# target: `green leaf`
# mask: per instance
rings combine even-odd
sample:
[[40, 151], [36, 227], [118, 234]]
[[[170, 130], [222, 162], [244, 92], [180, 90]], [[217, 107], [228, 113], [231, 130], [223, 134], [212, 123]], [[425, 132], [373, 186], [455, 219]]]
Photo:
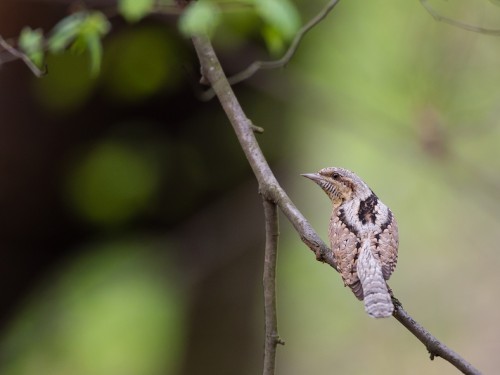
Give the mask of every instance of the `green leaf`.
[[219, 23], [220, 17], [218, 8], [210, 1], [199, 1], [195, 2], [192, 2], [184, 11], [179, 20], [179, 26], [180, 30], [185, 36], [190, 37], [197, 34], [212, 34]]
[[263, 38], [266, 43], [267, 48], [271, 55], [276, 56], [282, 54], [285, 48], [285, 45], [283, 37], [279, 31], [275, 28], [266, 24], [262, 29], [261, 33], [262, 33]]
[[500, 0], [490, 0], [490, 2], [497, 6], [500, 6]]
[[56, 53], [60, 52], [66, 49], [74, 39], [77, 35], [80, 29], [81, 25], [85, 20], [87, 14], [83, 12], [78, 12], [62, 19], [53, 29], [50, 37], [48, 40], [48, 48], [50, 52]]
[[80, 34], [88, 34], [88, 33], [97, 35], [102, 36], [106, 35], [110, 30], [111, 26], [108, 20], [104, 14], [98, 11], [94, 11], [87, 14], [87, 16], [81, 26], [80, 30]]
[[119, 0], [118, 5], [118, 9], [122, 16], [129, 22], [137, 22], [145, 16], [150, 13], [153, 8], [154, 4], [154, 0]]
[[89, 52], [90, 56], [90, 63], [91, 61], [90, 71], [92, 76], [97, 76], [100, 71], [100, 69], [102, 58], [102, 46], [100, 37], [94, 34], [95, 35], [88, 35], [86, 38], [87, 48]]
[[92, 12], [82, 12], [76, 13], [64, 19], [56, 25], [48, 42], [48, 47], [50, 51], [55, 53], [63, 51], [69, 47], [72, 52], [79, 53], [83, 53], [88, 49], [91, 61], [91, 74], [94, 76], [99, 73], [102, 56], [102, 51], [101, 38], [108, 33], [111, 27], [109, 22], [102, 12], [94, 11]]
[[110, 24], [106, 17], [101, 12], [95, 11], [93, 12], [79, 12], [65, 18], [58, 23], [54, 28], [48, 41], [48, 47], [49, 51], [56, 53], [63, 51], [71, 45], [79, 35], [85, 37], [89, 34], [95, 34], [101, 36], [103, 36], [109, 32], [110, 28]]
[[102, 49], [101, 38], [110, 30], [110, 26], [109, 22], [103, 14], [99, 12], [91, 12], [81, 26], [78, 40], [84, 45], [84, 49], [89, 50], [91, 64], [90, 69], [92, 76], [96, 76], [99, 72], [102, 59]]
[[256, 10], [257, 12], [267, 24], [278, 31], [285, 40], [290, 39], [295, 35], [300, 25], [300, 18], [297, 10], [293, 4], [288, 0], [255, 0]]
[[21, 32], [18, 42], [20, 48], [36, 66], [41, 67], [43, 64], [44, 57], [43, 42], [43, 31], [40, 29], [33, 30], [29, 27], [25, 27]]

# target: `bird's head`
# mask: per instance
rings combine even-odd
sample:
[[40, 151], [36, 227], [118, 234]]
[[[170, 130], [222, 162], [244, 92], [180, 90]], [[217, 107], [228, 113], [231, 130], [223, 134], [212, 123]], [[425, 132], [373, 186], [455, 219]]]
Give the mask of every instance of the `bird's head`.
[[318, 173], [302, 174], [302, 175], [318, 184], [325, 192], [334, 203], [341, 203], [355, 198], [364, 199], [370, 196], [372, 193], [370, 189], [357, 175], [350, 171], [342, 168], [333, 167], [322, 168]]

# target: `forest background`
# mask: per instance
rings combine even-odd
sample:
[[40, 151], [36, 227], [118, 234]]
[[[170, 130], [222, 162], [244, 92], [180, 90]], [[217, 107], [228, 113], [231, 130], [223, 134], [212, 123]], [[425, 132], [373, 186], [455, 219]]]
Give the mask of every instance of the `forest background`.
[[[103, 40], [103, 58], [100, 73], [92, 77], [89, 55], [57, 54], [47, 56], [48, 75], [37, 79], [22, 62], [4, 63], [0, 72], [0, 242], [2, 258], [0, 265], [0, 373], [5, 374], [109, 374], [253, 374], [260, 371], [263, 339], [262, 289], [261, 285], [264, 233], [262, 206], [253, 175], [217, 100], [200, 101], [199, 65], [190, 40], [179, 32], [175, 16], [152, 16], [132, 25], [114, 16], [111, 33]], [[500, 197], [500, 104], [498, 38], [453, 27], [432, 18], [420, 2], [341, 2], [329, 16], [306, 36], [287, 68], [262, 72], [234, 88], [252, 123], [266, 130], [257, 137], [285, 190], [324, 239], [331, 207], [323, 192], [299, 175], [332, 165], [347, 167], [360, 175], [395, 213], [400, 226], [400, 258], [390, 285], [407, 310], [430, 331], [488, 374], [500, 367], [498, 314]], [[456, 374], [456, 369], [440, 359], [430, 362], [423, 346], [394, 320], [371, 320], [331, 268], [317, 262], [286, 221], [282, 219], [278, 274], [278, 311], [280, 334], [287, 344], [278, 351], [277, 374], [333, 373], [366, 374]], [[239, 72], [254, 60], [279, 57], [284, 47], [251, 11], [235, 9], [225, 15], [212, 40], [228, 75]], [[0, 35], [6, 38], [19, 35], [24, 25], [49, 30], [68, 13], [68, 1], [1, 1], [0, 6]], [[500, 11], [495, 2], [464, 2], [431, 2], [443, 15], [491, 30], [500, 22]], [[318, 1], [296, 1], [298, 25], [313, 17], [324, 4]], [[89, 8], [100, 2], [86, 1]]]

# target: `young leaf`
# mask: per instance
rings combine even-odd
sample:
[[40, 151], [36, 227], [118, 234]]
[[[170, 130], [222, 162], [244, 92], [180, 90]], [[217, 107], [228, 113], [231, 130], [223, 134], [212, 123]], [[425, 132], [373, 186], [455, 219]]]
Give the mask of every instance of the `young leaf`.
[[97, 11], [89, 12], [85, 12], [81, 11], [73, 14], [60, 21], [54, 28], [48, 41], [48, 48], [50, 52], [57, 53], [67, 49], [80, 35], [84, 37], [89, 34], [96, 34], [102, 37], [110, 31], [110, 24], [106, 17], [102, 13]]
[[110, 30], [111, 26], [108, 20], [103, 13], [96, 11], [88, 13], [86, 17], [84, 22], [82, 23], [80, 33], [83, 34], [89, 33], [98, 35], [103, 36], [107, 34]]
[[267, 48], [271, 55], [276, 56], [284, 52], [285, 46], [283, 37], [279, 31], [275, 28], [269, 25], [263, 25], [261, 32], [262, 36], [266, 44]]
[[37, 67], [41, 67], [43, 64], [44, 55], [43, 44], [43, 31], [40, 29], [33, 30], [29, 27], [25, 27], [21, 32], [18, 42], [20, 48]]
[[94, 34], [90, 34], [86, 36], [86, 47], [89, 52], [90, 56], [90, 63], [91, 61], [90, 71], [91, 75], [95, 77], [99, 73], [102, 59], [102, 47], [101, 40], [100, 36]]
[[95, 76], [99, 73], [102, 59], [102, 49], [101, 38], [110, 31], [110, 24], [106, 17], [101, 12], [91, 12], [82, 24], [79, 34], [79, 39], [84, 42], [85, 48], [89, 51], [91, 64], [90, 69], [92, 75]]
[[267, 24], [278, 31], [284, 39], [288, 39], [292, 38], [298, 29], [300, 24], [300, 20], [296, 7], [288, 0], [255, 0], [255, 3], [257, 12]]
[[190, 37], [197, 34], [206, 33], [210, 35], [215, 29], [219, 22], [220, 15], [217, 7], [211, 1], [199, 1], [195, 2], [192, 2], [184, 11], [179, 20], [179, 27], [181, 32], [186, 36]]
[[95, 11], [91, 12], [78, 12], [64, 19], [56, 25], [48, 42], [48, 47], [50, 51], [56, 53], [66, 49], [69, 47], [73, 52], [82, 53], [87, 49], [89, 52], [91, 63], [91, 74], [95, 75], [99, 72], [102, 55], [102, 51], [101, 38], [110, 31], [110, 24], [106, 17], [100, 12]]
[[118, 9], [121, 15], [129, 22], [137, 22], [149, 13], [150, 13], [154, 5], [154, 0], [119, 0], [118, 5]]
[[82, 12], [78, 12], [71, 15], [63, 19], [54, 27], [48, 40], [48, 48], [50, 52], [57, 53], [62, 51], [66, 49], [74, 39], [77, 35], [81, 26], [82, 22], [84, 22], [86, 17], [86, 13]]

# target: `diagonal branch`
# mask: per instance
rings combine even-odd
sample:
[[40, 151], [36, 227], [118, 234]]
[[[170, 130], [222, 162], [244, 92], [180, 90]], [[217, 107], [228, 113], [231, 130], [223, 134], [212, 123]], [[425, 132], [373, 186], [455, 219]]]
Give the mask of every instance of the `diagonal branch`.
[[318, 260], [329, 264], [336, 269], [336, 265], [330, 250], [316, 233], [279, 184], [269, 166], [259, 146], [252, 129], [252, 124], [243, 111], [224, 73], [209, 39], [205, 36], [194, 36], [193, 42], [201, 64], [203, 74], [211, 84], [223, 108], [231, 123], [249, 163], [258, 181], [261, 193], [265, 198], [273, 201], [278, 205], [300, 235], [303, 242], [315, 253]]
[[275, 371], [276, 346], [285, 343], [279, 338], [277, 326], [276, 297], [276, 268], [279, 232], [277, 205], [263, 197], [264, 212], [265, 216], [266, 240], [263, 277], [264, 297], [265, 323], [265, 335], [264, 356], [263, 375], [273, 375]]
[[441, 357], [453, 365], [463, 373], [465, 374], [480, 375], [481, 373], [457, 353], [452, 350], [436, 338], [422, 326], [411, 317], [402, 307], [397, 299], [395, 305], [394, 317], [425, 345], [430, 355], [430, 359], [432, 360], [436, 357]]
[[[194, 46], [200, 61], [201, 69], [203, 76], [211, 85], [235, 131], [236, 135], [259, 184], [259, 190], [264, 198], [276, 204], [292, 224], [304, 243], [315, 252], [317, 259], [327, 263], [336, 269], [336, 265], [333, 259], [331, 250], [322, 241], [302, 214], [296, 207], [278, 183], [263, 154], [252, 130], [251, 121], [247, 118], [234, 93], [223, 71], [210, 41], [206, 36], [200, 35], [192, 38]], [[422, 326], [417, 323], [403, 308], [398, 301], [394, 314], [395, 318], [422, 342], [431, 354], [431, 358], [439, 356], [446, 360], [466, 375], [478, 375], [482, 374], [463, 358], [438, 340]]]
[[11, 57], [8, 57], [0, 59], [0, 66], [4, 62], [11, 61], [17, 59], [21, 59], [28, 67], [37, 77], [41, 77], [45, 75], [46, 71], [42, 70], [36, 66], [26, 54], [20, 51], [12, 46], [0, 35], [0, 47], [1, 47], [10, 54]]

